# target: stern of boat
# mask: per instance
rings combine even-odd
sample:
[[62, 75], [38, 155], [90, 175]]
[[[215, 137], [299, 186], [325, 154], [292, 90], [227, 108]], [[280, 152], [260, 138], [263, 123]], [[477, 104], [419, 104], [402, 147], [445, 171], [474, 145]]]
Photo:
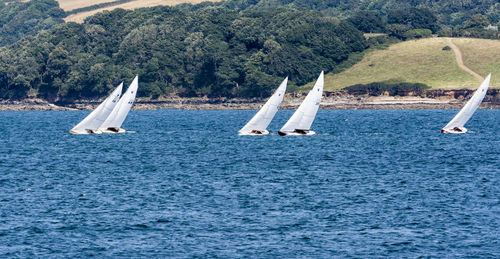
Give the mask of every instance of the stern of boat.
[[292, 132], [286, 132], [280, 131], [277, 133], [281, 136], [291, 136], [308, 135], [315, 135], [316, 133], [316, 132], [309, 130], [296, 130]]
[[126, 131], [125, 129], [119, 128], [107, 128], [105, 129], [101, 129], [102, 133], [125, 133]]
[[70, 133], [73, 134], [78, 135], [82, 134], [86, 135], [91, 134], [102, 134], [102, 131], [98, 130], [84, 129], [86, 130], [72, 130], [74, 129], [70, 130]]
[[463, 134], [467, 132], [468, 130], [464, 127], [456, 127], [454, 128], [448, 129], [444, 129], [444, 127], [441, 131], [441, 133], [452, 134]]
[[254, 136], [261, 135], [268, 135], [269, 133], [269, 131], [265, 130], [259, 131], [261, 130], [253, 130], [251, 131], [239, 131], [238, 134], [241, 135], [250, 135]]

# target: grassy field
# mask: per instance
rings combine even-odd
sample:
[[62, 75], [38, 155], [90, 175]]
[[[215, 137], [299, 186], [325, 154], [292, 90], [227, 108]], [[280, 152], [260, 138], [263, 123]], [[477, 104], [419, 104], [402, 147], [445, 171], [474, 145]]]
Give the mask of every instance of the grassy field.
[[[500, 77], [500, 41], [496, 40], [476, 39], [459, 38], [461, 39], [453, 39], [453, 42], [462, 50], [464, 65], [465, 63], [468, 67], [482, 75], [486, 76], [490, 71], [492, 74], [492, 80], [497, 77]], [[500, 80], [496, 80], [500, 82]]]
[[[429, 39], [413, 40], [399, 43], [391, 46], [387, 49], [370, 51], [361, 61], [352, 67], [338, 74], [326, 74], [325, 79], [325, 90], [337, 90], [351, 85], [385, 81], [425, 83], [435, 89], [476, 89], [481, 82], [473, 76], [458, 67], [453, 50], [442, 50], [447, 44], [447, 38], [427, 38]], [[496, 40], [472, 39], [465, 39], [457, 38], [451, 40], [461, 49], [464, 60], [464, 64], [484, 77], [492, 71], [492, 79], [490, 87], [495, 88], [500, 88], [500, 41]]]
[[[117, 8], [128, 9], [133, 9], [145, 7], [150, 7], [162, 5], [176, 5], [184, 3], [189, 3], [196, 4], [207, 1], [214, 2], [218, 2], [222, 0], [136, 0], [134, 1], [128, 2], [90, 11], [82, 12], [70, 15], [64, 19], [65, 21], [69, 21], [81, 23], [87, 17], [106, 10], [112, 10]], [[112, 2], [116, 0], [98, 0], [90, 1], [68, 0], [58, 0], [62, 9], [68, 8], [72, 8], [67, 10], [70, 10], [90, 6], [101, 3]], [[88, 2], [96, 2], [90, 5]], [[76, 4], [81, 1], [80, 5]]]

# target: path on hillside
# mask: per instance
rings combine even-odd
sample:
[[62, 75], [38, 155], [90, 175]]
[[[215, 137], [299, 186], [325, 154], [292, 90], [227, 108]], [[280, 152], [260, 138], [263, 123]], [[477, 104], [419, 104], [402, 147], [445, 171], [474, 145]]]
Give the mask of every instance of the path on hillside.
[[460, 49], [452, 42], [451, 38], [448, 38], [448, 43], [453, 50], [455, 54], [456, 58], [456, 61], [460, 68], [469, 73], [480, 80], [480, 81], [484, 81], [484, 78], [480, 75], [466, 66], [465, 66], [463, 62], [462, 53]]

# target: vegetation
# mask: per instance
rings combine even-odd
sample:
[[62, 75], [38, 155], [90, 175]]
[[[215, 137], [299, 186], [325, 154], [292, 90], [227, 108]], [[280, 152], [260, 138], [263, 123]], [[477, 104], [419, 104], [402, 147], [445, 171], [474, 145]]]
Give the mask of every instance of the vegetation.
[[486, 16], [479, 14], [477, 14], [472, 16], [469, 20], [467, 20], [460, 26], [459, 26], [457, 30], [451, 32], [451, 36], [473, 37], [478, 38], [485, 38], [490, 39], [499, 38], [498, 30], [498, 26], [492, 26], [490, 22]]
[[368, 45], [362, 33], [347, 22], [324, 16], [317, 12], [292, 9], [278, 9], [270, 11], [249, 11], [240, 13], [226, 8], [210, 6], [159, 7], [129, 11], [121, 9], [101, 13], [88, 18], [85, 24], [68, 23], [58, 25], [51, 29], [26, 38], [0, 50], [0, 98], [23, 98], [27, 96], [37, 96], [51, 100], [67, 100], [103, 96], [123, 80], [132, 79], [136, 73], [140, 75], [141, 85], [139, 95], [155, 97], [168, 94], [176, 94], [182, 96], [236, 96], [249, 97], [269, 95], [284, 77], [288, 75], [292, 84], [303, 85], [315, 79], [321, 70], [331, 71], [338, 65], [347, 60], [351, 54], [363, 51]]
[[378, 12], [374, 11], [359, 11], [349, 18], [348, 17], [348, 21], [361, 31], [368, 33], [381, 32], [385, 32], [387, 25], [386, 18]]
[[[498, 38], [498, 31], [493, 29], [500, 25], [500, 3], [496, 0], [460, 1], [412, 0], [384, 0], [370, 1], [358, 0], [340, 1], [318, 0], [233, 0], [226, 2], [226, 6], [239, 10], [250, 9], [254, 10], [271, 9], [280, 6], [286, 6], [316, 10], [320, 11], [326, 15], [342, 18], [348, 18], [351, 23], [363, 32], [385, 32], [404, 40], [408, 30], [421, 29], [427, 29], [434, 33], [438, 32], [444, 36], [457, 36], [491, 38]], [[485, 28], [489, 25], [495, 26], [489, 29]]]
[[329, 16], [348, 18], [361, 11], [376, 11], [384, 16], [395, 10], [407, 10], [414, 8], [433, 10], [433, 14], [437, 17], [438, 24], [448, 27], [458, 26], [462, 24], [475, 14], [483, 14], [493, 24], [497, 24], [500, 20], [500, 3], [496, 0], [453, 1], [451, 0], [442, 1], [432, 0], [380, 0], [374, 1], [356, 0], [342, 1], [320, 0], [231, 0], [226, 3], [228, 7], [240, 10], [251, 9], [271, 9], [280, 6], [290, 6], [294, 7], [320, 11]]
[[92, 0], [88, 1], [72, 0], [56, 0], [59, 4], [60, 8], [67, 12], [73, 10], [99, 4], [118, 1], [120, 0]]
[[133, 1], [134, 0], [115, 0], [117, 1], [105, 2], [93, 5], [82, 7], [70, 10], [66, 12], [66, 15], [69, 15], [77, 13], [90, 11], [106, 7], [116, 5]]
[[454, 38], [453, 43], [461, 49], [464, 63], [473, 70], [484, 76], [490, 73], [493, 73], [492, 82], [493, 86], [500, 87], [500, 81], [497, 79], [500, 74], [500, 41], [496, 40], [480, 39], [458, 38]]
[[[371, 93], [395, 87], [412, 87], [418, 82], [434, 88], [474, 88], [478, 85], [475, 79], [455, 66], [454, 56], [444, 39], [430, 39], [400, 43], [390, 47], [388, 45], [403, 40], [428, 38], [432, 35], [498, 38], [498, 33], [495, 29], [500, 20], [500, 3], [495, 0], [461, 1], [411, 0], [346, 1], [306, 0], [233, 0], [195, 5], [185, 4], [175, 7], [160, 7], [130, 11], [121, 9], [106, 11], [87, 18], [84, 24], [62, 23], [61, 18], [71, 14], [122, 3], [128, 4], [129, 0], [104, 1], [65, 13], [54, 0], [32, 0], [28, 2], [0, 2], [0, 48], [0, 86], [0, 98], [12, 98], [39, 97], [51, 100], [68, 100], [103, 96], [124, 79], [131, 79], [137, 73], [141, 78], [140, 96], [155, 97], [172, 94], [183, 96], [236, 96], [245, 97], [268, 96], [283, 77], [289, 76], [291, 89], [310, 83], [321, 70], [340, 74], [333, 76], [327, 75], [326, 90], [340, 89], [354, 85], [366, 89]], [[495, 44], [488, 41], [489, 51], [469, 42], [456, 40], [457, 45], [464, 49], [465, 63], [481, 74], [498, 71], [499, 63]], [[360, 31], [370, 33], [366, 40]]]
[[[341, 89], [358, 84], [369, 84], [373, 82], [383, 82], [398, 83], [402, 82], [415, 83], [421, 83], [429, 86], [433, 89], [476, 89], [481, 82], [473, 76], [462, 70], [457, 65], [454, 52], [446, 50], [449, 45], [447, 38], [427, 38], [402, 42], [392, 45], [388, 49], [372, 50], [366, 54], [362, 60], [353, 66], [338, 74], [326, 74], [325, 79], [325, 90], [331, 91]], [[469, 67], [483, 76], [489, 73], [500, 74], [500, 41], [481, 39], [465, 39], [451, 39], [462, 51], [465, 64]], [[493, 77], [491, 83], [490, 88], [500, 88], [500, 82]]]
[[4, 46], [13, 43], [27, 35], [35, 35], [38, 31], [48, 29], [58, 24], [63, 22], [62, 18], [66, 15], [63, 10], [59, 8], [58, 3], [54, 0], [33, 0], [28, 2], [12, 2], [7, 5], [0, 1], [0, 46]]
[[[461, 1], [411, 0], [385, 0], [369, 1], [359, 0], [341, 1], [319, 0], [230, 0], [212, 5], [221, 5], [237, 11], [250, 10], [270, 10], [286, 6], [286, 7], [319, 11], [328, 16], [335, 17], [342, 19], [347, 18], [355, 27], [364, 32], [386, 32], [395, 37], [401, 39], [426, 37], [426, 35], [419, 34], [415, 35], [415, 30], [427, 29], [434, 33], [438, 32], [443, 36], [477, 37], [484, 38], [498, 38], [498, 31], [496, 26], [500, 25], [500, 3], [495, 0]], [[72, 15], [66, 20], [77, 21], [83, 21], [83, 18], [96, 12], [80, 13], [87, 10], [93, 10], [107, 6], [123, 7], [116, 3], [127, 2], [132, 0], [112, 0], [92, 6], [85, 5], [82, 9], [72, 10], [69, 14], [78, 13], [78, 17]], [[152, 6], [144, 1], [132, 1], [139, 3], [136, 7], [145, 6]]]
[[[100, 12], [105, 11], [109, 11], [120, 8], [122, 9], [131, 10], [150, 7], [166, 5], [171, 6], [196, 4], [205, 3], [201, 5], [204, 6], [206, 1], [214, 2], [218, 2], [223, 0], [114, 0], [99, 0], [95, 5], [82, 1], [79, 3], [75, 3], [71, 5], [73, 8], [68, 10], [68, 15], [64, 21], [71, 22], [69, 21], [81, 23], [88, 17]], [[59, 0], [60, 4], [61, 3], [72, 0]]]
[[418, 95], [422, 94], [424, 90], [431, 88], [425, 84], [417, 83], [411, 83], [399, 82], [395, 83], [387, 82], [373, 82], [375, 83], [363, 84], [358, 84], [350, 86], [345, 88], [350, 94], [354, 94], [358, 95], [363, 94], [368, 94], [374, 96], [378, 96], [384, 93], [388, 93], [390, 96], [401, 95], [405, 95], [405, 93], [412, 92]]

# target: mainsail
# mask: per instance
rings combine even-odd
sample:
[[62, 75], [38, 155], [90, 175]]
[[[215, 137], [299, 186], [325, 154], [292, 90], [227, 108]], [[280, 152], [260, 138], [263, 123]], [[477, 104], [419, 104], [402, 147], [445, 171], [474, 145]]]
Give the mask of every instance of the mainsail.
[[138, 76], [136, 76], [131, 84], [127, 90], [120, 99], [117, 104], [107, 118], [98, 129], [102, 130], [106, 130], [111, 128], [114, 129], [120, 129], [120, 128], [127, 116], [134, 102], [136, 94], [138, 87]]
[[286, 90], [288, 78], [287, 76], [282, 82], [278, 88], [270, 98], [258, 112], [254, 116], [239, 132], [242, 133], [249, 133], [253, 131], [257, 131], [261, 132], [265, 131], [277, 112], [280, 105], [283, 99]]
[[120, 97], [122, 91], [123, 83], [121, 83], [100, 105], [85, 118], [79, 123], [70, 131], [73, 133], [87, 133], [88, 129], [93, 131], [98, 129], [106, 119], [113, 110], [117, 104]]
[[478, 108], [485, 96], [490, 82], [491, 72], [482, 83], [476, 91], [471, 98], [466, 104], [457, 114], [443, 129], [446, 130], [457, 128], [463, 128], [464, 126]]
[[302, 103], [297, 110], [287, 122], [281, 129], [280, 132], [293, 132], [297, 130], [309, 130], [314, 120], [320, 104], [322, 96], [323, 91], [324, 79], [324, 72], [322, 71], [315, 84], [313, 88], [306, 97]]

